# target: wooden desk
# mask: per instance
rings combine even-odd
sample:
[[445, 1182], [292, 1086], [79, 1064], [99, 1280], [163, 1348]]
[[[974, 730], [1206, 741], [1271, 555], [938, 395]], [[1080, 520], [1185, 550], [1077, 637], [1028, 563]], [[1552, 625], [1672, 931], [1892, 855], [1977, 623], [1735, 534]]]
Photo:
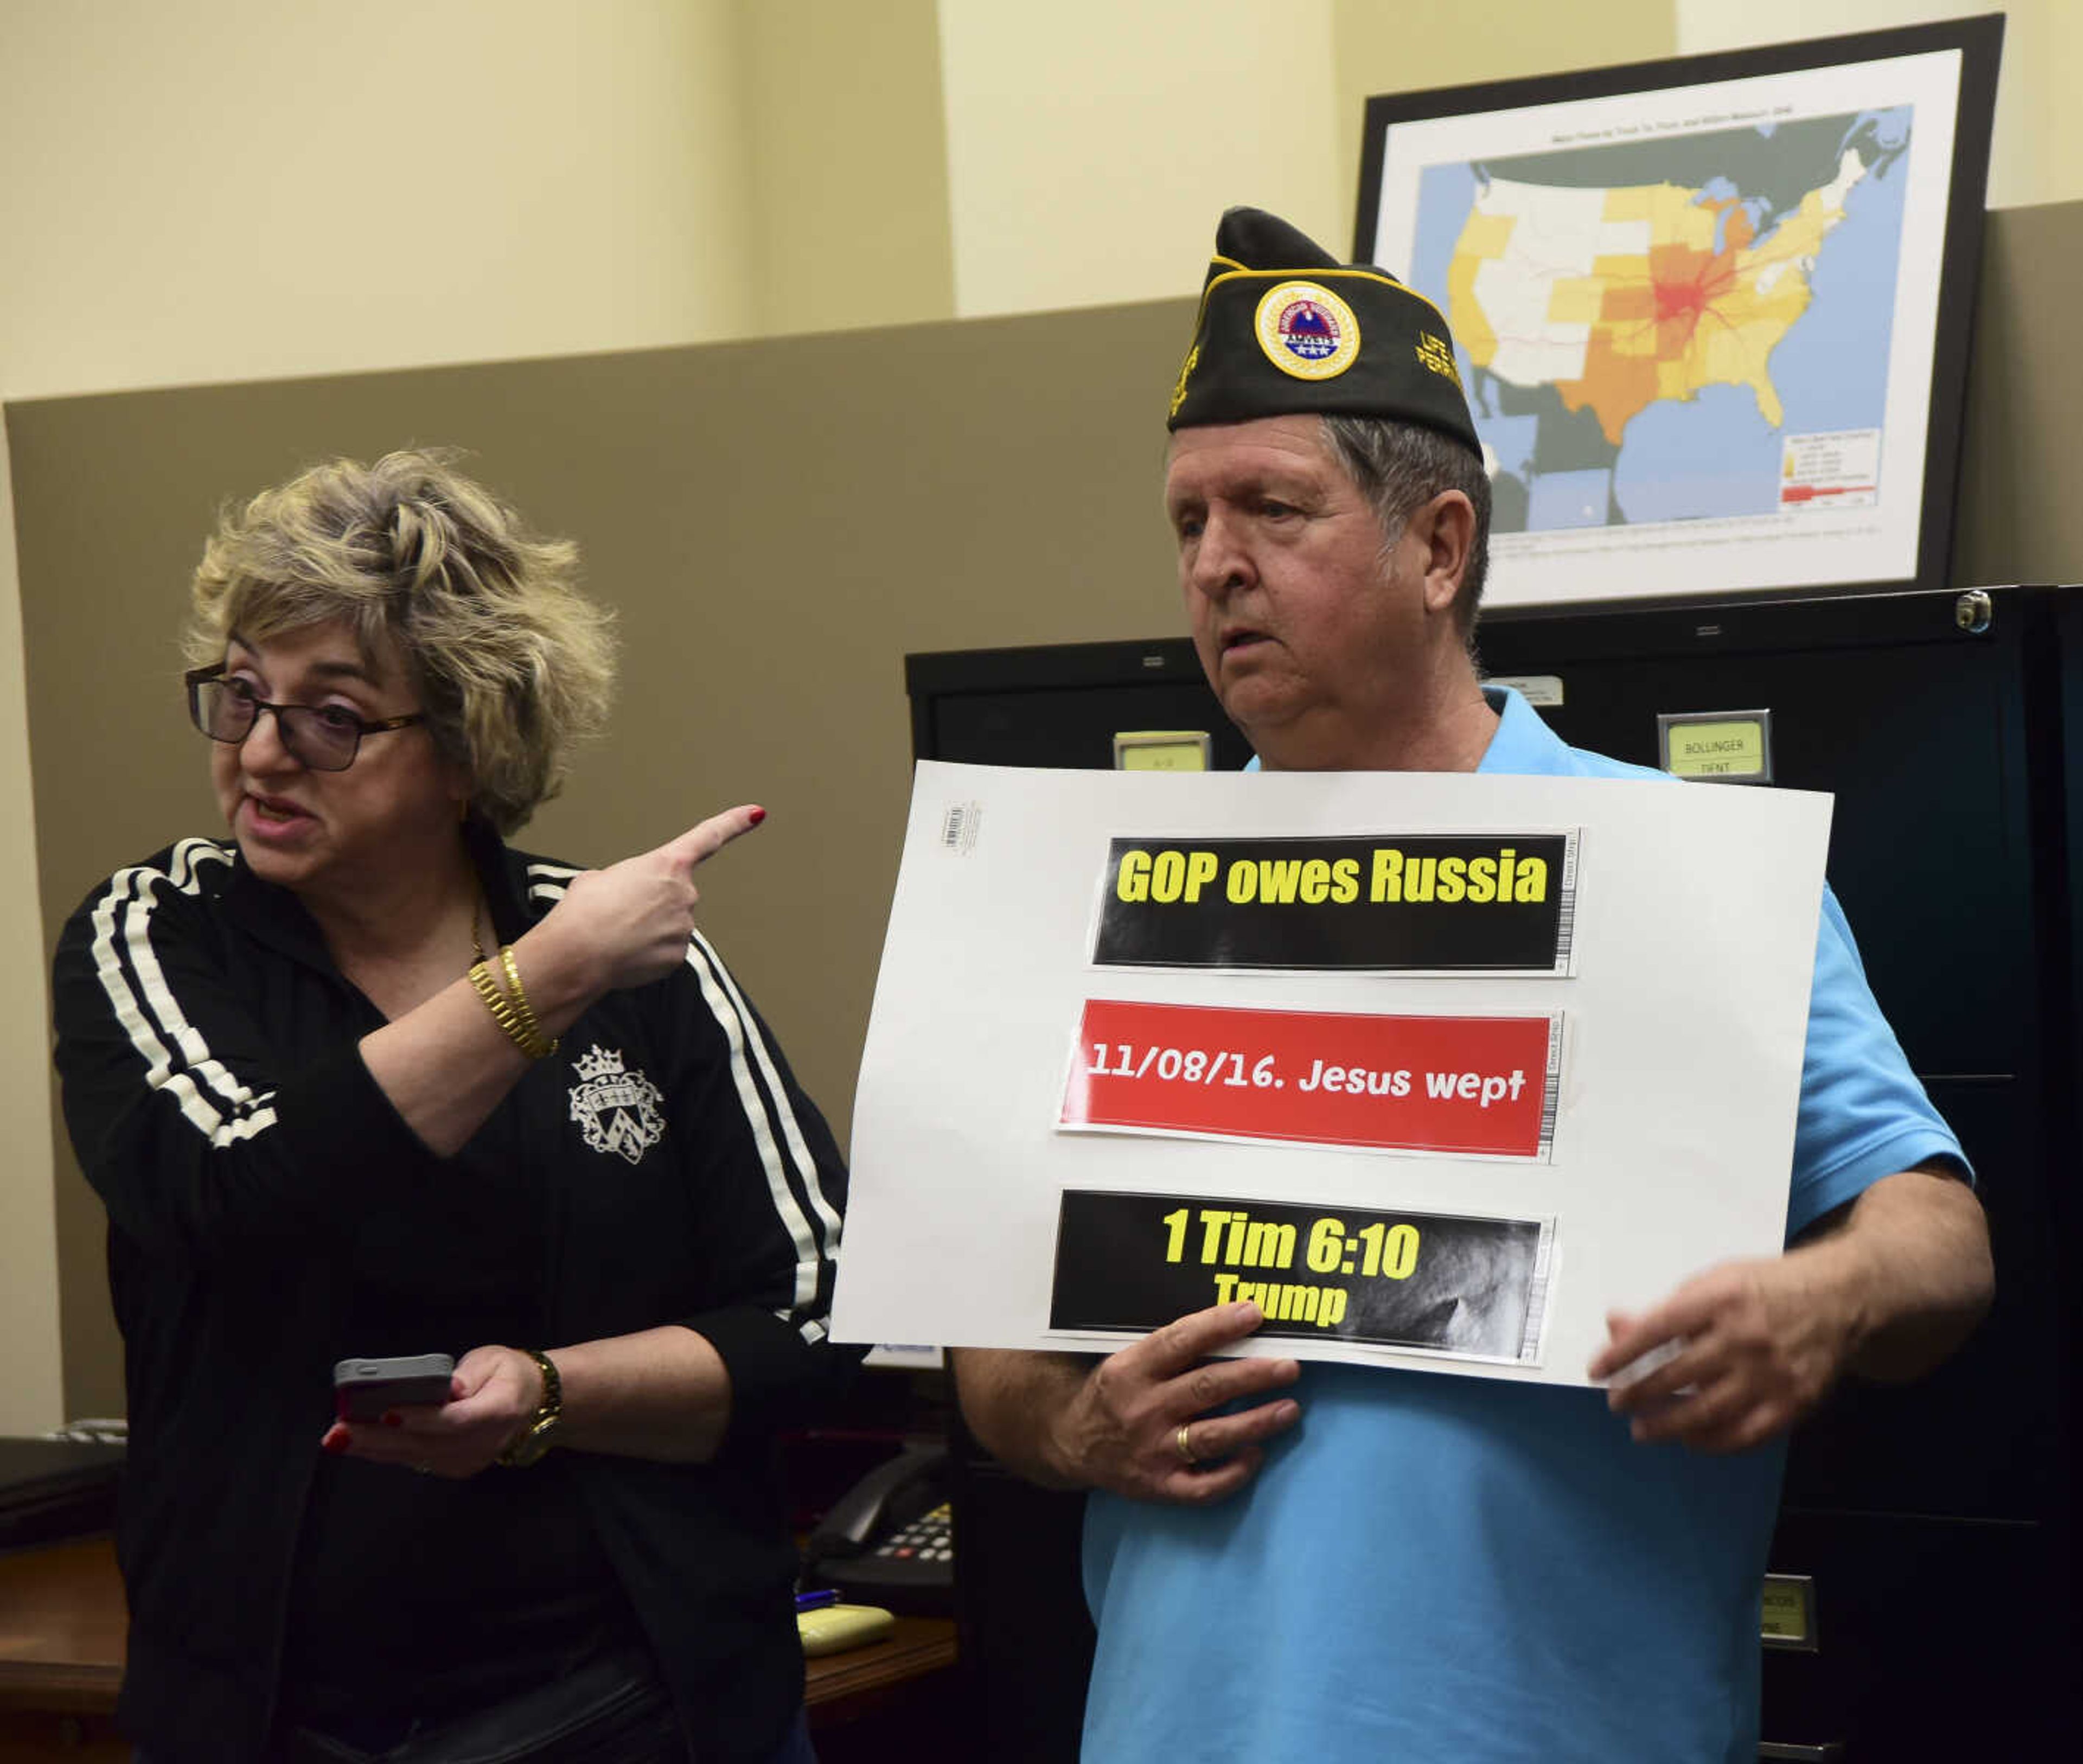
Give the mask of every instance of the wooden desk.
[[[59, 1757], [88, 1764], [128, 1759], [129, 1749], [116, 1734], [112, 1718], [125, 1663], [126, 1610], [111, 1538], [103, 1537], [0, 1555], [0, 1764]], [[868, 1646], [806, 1661], [807, 1698], [813, 1729], [839, 1737], [857, 1724], [867, 1728], [898, 1704], [952, 1694], [956, 1626], [946, 1619], [899, 1617], [894, 1635]]]

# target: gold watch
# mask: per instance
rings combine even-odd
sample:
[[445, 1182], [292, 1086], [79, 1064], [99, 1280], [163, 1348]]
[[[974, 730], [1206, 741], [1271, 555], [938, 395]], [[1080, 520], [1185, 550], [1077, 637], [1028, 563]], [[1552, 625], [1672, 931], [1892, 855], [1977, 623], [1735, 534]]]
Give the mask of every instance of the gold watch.
[[540, 1371], [543, 1389], [537, 1407], [518, 1433], [498, 1454], [495, 1462], [506, 1467], [526, 1467], [537, 1462], [549, 1450], [561, 1420], [562, 1394], [560, 1376], [553, 1361], [541, 1350], [526, 1350]]

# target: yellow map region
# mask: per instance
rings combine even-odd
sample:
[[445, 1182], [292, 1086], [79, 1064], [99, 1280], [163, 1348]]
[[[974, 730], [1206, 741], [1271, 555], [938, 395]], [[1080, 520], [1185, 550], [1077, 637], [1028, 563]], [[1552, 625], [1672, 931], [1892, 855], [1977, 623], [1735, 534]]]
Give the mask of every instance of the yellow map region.
[[[1707, 385], [1732, 384], [1751, 387], [1763, 416], [1777, 428], [1784, 411], [1767, 369], [1768, 356], [1810, 304], [1809, 269], [1826, 236], [1844, 218], [1843, 193], [1865, 169], [1849, 154], [1836, 181], [1808, 193], [1762, 244], [1742, 203], [1669, 184], [1605, 189], [1591, 238], [1640, 249], [1585, 249], [1574, 262], [1557, 252], [1552, 231], [1529, 243], [1528, 216], [1477, 204], [1461, 230], [1449, 268], [1449, 323], [1473, 363], [1517, 384], [1553, 384], [1569, 410], [1591, 409], [1608, 441], [1617, 446], [1628, 421], [1654, 402], [1688, 399]], [[1518, 200], [1537, 198], [1540, 186], [1511, 186]]]

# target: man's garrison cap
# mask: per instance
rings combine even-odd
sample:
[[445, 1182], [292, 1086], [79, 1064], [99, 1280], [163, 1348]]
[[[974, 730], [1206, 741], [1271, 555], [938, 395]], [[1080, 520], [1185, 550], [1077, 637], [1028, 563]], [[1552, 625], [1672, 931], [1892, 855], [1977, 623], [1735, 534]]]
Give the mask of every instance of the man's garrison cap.
[[1428, 425], [1481, 454], [1445, 320], [1430, 301], [1376, 266], [1341, 264], [1299, 230], [1265, 211], [1240, 206], [1223, 214], [1204, 284], [1195, 332], [1172, 395], [1168, 428], [1228, 424], [1282, 414], [1337, 414], [1385, 418]]

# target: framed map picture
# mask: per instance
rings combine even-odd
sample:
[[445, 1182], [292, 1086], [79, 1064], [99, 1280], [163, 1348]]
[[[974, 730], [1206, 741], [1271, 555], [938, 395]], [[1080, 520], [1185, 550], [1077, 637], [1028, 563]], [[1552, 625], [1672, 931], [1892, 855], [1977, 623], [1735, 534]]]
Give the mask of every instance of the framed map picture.
[[1433, 300], [1449, 322], [1494, 488], [1492, 565], [1485, 604], [1502, 609], [1806, 592], [1876, 592], [1945, 585], [2002, 19], [1989, 16], [1817, 41], [1368, 100], [1355, 256], [1394, 272]]

